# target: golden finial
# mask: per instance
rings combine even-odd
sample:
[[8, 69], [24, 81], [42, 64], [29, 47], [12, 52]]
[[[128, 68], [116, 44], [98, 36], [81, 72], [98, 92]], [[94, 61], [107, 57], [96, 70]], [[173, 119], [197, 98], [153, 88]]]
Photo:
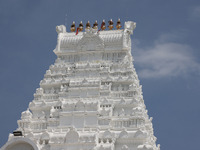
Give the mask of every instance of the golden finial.
[[121, 28], [121, 24], [120, 17], [117, 22], [116, 27], [118, 30]]
[[98, 29], [98, 25], [96, 20], [95, 23], [93, 25], [93, 29]]
[[80, 32], [84, 29], [83, 28], [82, 20], [79, 25], [78, 29]]
[[86, 24], [86, 29], [89, 29], [90, 28], [90, 24], [89, 20]]
[[103, 20], [101, 24], [101, 29], [104, 31], [106, 28], [105, 24], [105, 20]]
[[109, 22], [108, 20], [109, 25], [108, 27], [111, 31], [113, 28], [113, 22], [111, 18]]
[[76, 29], [75, 24], [74, 20], [71, 26], [71, 30], [70, 28], [71, 32], [74, 32]]

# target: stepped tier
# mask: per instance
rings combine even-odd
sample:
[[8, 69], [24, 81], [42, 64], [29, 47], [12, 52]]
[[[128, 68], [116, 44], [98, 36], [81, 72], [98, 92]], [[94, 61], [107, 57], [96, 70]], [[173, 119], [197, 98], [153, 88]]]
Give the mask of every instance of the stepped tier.
[[10, 134], [8, 142], [1, 150], [7, 150], [8, 143], [15, 143], [14, 141], [18, 140], [22, 143], [26, 143], [34, 149], [43, 150], [89, 149], [102, 150], [159, 150], [159, 145], [156, 147], [156, 138], [153, 133], [152, 120], [147, 113], [142, 94], [142, 88], [132, 62], [133, 60], [131, 53], [131, 40], [130, 35], [136, 27], [136, 22], [125, 22], [124, 30], [113, 30], [96, 32], [99, 29], [88, 28], [83, 32], [79, 32], [77, 36], [73, 33], [67, 33], [65, 26], [61, 25], [56, 28], [58, 34], [57, 45], [54, 52], [57, 56], [55, 63], [49, 67], [44, 76], [44, 79], [40, 81], [40, 87], [36, 89], [34, 96], [34, 100], [30, 102], [29, 107], [26, 111], [22, 112], [21, 118], [18, 122], [18, 131], [22, 131], [23, 137], [18, 137]]

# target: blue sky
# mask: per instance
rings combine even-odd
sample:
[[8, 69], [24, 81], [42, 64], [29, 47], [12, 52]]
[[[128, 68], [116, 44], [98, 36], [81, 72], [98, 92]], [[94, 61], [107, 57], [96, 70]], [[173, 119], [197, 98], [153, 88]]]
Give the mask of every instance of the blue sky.
[[[52, 50], [56, 47], [57, 35], [55, 28], [57, 25], [66, 24], [68, 32], [72, 21], [75, 21], [77, 26], [81, 20], [85, 24], [89, 20], [92, 24], [96, 19], [99, 23], [104, 19], [107, 21], [112, 18], [115, 23], [119, 17], [122, 23], [127, 20], [134, 21], [138, 24], [132, 36], [132, 53], [135, 61], [133, 62], [139, 77], [143, 90], [144, 100], [147, 107], [149, 116], [154, 118], [153, 121], [154, 133], [157, 138], [157, 143], [161, 145], [161, 150], [190, 149], [198, 149], [198, 145], [200, 138], [200, 94], [199, 90], [200, 86], [200, 53], [199, 49], [200, 45], [200, 0], [170, 0], [166, 1], [156, 0], [84, 0], [61, 0], [57, 1], [49, 0], [35, 1], [15, 0], [0, 0], [0, 66], [1, 70], [0, 75], [0, 100], [1, 104], [0, 115], [1, 120], [0, 127], [0, 148], [7, 140], [8, 134], [17, 128], [17, 120], [20, 119], [21, 112], [27, 109], [29, 102], [33, 100], [33, 95], [49, 66], [54, 63], [56, 57]], [[67, 23], [65, 23], [65, 17], [67, 13]]]

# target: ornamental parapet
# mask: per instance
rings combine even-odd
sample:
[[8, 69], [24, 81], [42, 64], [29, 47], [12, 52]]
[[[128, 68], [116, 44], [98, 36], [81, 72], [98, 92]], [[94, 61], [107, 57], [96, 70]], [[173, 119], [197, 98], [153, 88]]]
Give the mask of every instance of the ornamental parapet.
[[57, 27], [56, 28], [58, 33], [58, 37], [56, 49], [53, 51], [58, 55], [60, 54], [58, 53], [69, 51], [67, 52], [87, 51], [95, 50], [98, 51], [98, 50], [103, 51], [105, 50], [110, 51], [114, 50], [116, 51], [117, 49], [120, 50], [128, 48], [132, 47], [131, 46], [130, 34], [132, 34], [135, 27], [136, 27], [136, 23], [128, 21], [129, 22], [125, 22], [124, 29], [125, 30], [116, 30], [102, 31], [98, 32], [98, 30], [94, 28], [87, 28], [86, 27], [85, 32], [80, 32], [79, 34], [71, 33], [66, 32], [66, 27], [62, 25]]

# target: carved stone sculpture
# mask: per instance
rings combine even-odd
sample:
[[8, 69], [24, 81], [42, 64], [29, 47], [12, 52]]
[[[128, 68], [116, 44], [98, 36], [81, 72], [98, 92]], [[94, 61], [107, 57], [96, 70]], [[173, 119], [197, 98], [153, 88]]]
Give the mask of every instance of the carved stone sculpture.
[[58, 34], [61, 33], [65, 33], [66, 31], [66, 27], [63, 25], [59, 25], [61, 26], [56, 26], [56, 30]]

